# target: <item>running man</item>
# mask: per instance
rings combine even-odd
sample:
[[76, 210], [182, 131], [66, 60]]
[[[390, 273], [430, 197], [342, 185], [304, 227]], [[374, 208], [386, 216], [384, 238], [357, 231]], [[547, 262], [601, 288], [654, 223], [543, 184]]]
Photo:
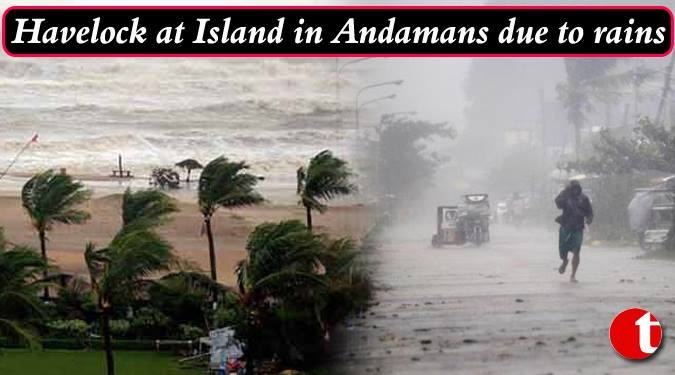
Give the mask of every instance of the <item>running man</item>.
[[580, 252], [583, 240], [583, 232], [586, 224], [591, 224], [593, 217], [593, 211], [589, 198], [582, 191], [581, 185], [575, 180], [571, 180], [566, 188], [556, 197], [555, 202], [557, 208], [562, 210], [562, 215], [555, 219], [560, 224], [559, 235], [559, 253], [562, 263], [558, 270], [561, 275], [565, 272], [568, 262], [568, 252], [573, 252], [572, 265], [572, 272], [570, 276], [570, 282], [577, 283], [576, 274], [580, 261]]

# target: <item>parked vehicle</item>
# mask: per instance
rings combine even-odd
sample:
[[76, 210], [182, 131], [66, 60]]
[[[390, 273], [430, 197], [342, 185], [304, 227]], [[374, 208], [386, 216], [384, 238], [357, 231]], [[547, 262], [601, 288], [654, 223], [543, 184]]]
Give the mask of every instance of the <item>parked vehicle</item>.
[[629, 219], [632, 230], [636, 233], [640, 246], [645, 250], [663, 247], [667, 240], [670, 231], [673, 225], [675, 205], [675, 190], [671, 188], [656, 187], [658, 188], [644, 188], [635, 190], [635, 194], [628, 207]]
[[454, 206], [441, 206], [437, 208], [437, 228], [436, 233], [432, 237], [432, 246], [439, 247], [445, 244], [463, 244], [468, 242], [479, 246], [483, 243], [489, 241], [490, 237], [489, 232], [490, 208], [487, 194], [467, 194], [462, 197], [462, 204]]

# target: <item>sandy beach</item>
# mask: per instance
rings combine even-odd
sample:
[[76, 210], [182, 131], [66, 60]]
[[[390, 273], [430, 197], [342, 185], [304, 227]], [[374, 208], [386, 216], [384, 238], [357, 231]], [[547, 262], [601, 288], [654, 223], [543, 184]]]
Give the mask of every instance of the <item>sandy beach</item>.
[[[116, 194], [100, 197], [95, 197], [86, 204], [86, 208], [92, 215], [92, 219], [84, 225], [57, 225], [48, 235], [48, 256], [63, 272], [85, 274], [83, 255], [85, 245], [89, 240], [99, 245], [105, 245], [119, 229], [121, 222], [121, 196]], [[233, 269], [237, 262], [245, 256], [245, 248], [246, 238], [256, 225], [264, 222], [294, 219], [304, 220], [304, 209], [294, 205], [269, 203], [261, 206], [232, 210], [222, 209], [218, 211], [213, 222], [217, 253], [219, 280], [228, 285], [233, 285], [234, 279]], [[171, 222], [160, 229], [161, 234], [172, 243], [177, 253], [182, 259], [192, 262], [204, 271], [209, 271], [208, 248], [206, 237], [201, 235], [202, 217], [198, 210], [196, 203], [180, 200], [179, 205], [180, 210]], [[333, 206], [323, 215], [316, 213], [314, 217], [314, 224], [317, 231], [324, 232], [334, 236], [349, 236], [357, 240], [364, 233], [371, 221], [368, 208], [360, 205]], [[31, 226], [30, 221], [23, 209], [17, 192], [0, 197], [0, 227], [4, 227], [7, 238], [13, 243], [39, 246], [37, 235]]]

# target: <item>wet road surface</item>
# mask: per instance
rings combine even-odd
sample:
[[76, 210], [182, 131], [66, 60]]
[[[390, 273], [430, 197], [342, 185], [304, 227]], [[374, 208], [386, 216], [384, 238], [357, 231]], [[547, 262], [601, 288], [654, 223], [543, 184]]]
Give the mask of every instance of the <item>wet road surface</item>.
[[[347, 374], [529, 374], [675, 374], [675, 349], [671, 348], [675, 335], [666, 328], [675, 322], [675, 261], [635, 259], [642, 251], [631, 247], [584, 246], [576, 285], [568, 282], [569, 268], [565, 275], [559, 275], [555, 231], [502, 228], [494, 228], [491, 243], [478, 248], [473, 246], [445, 246], [439, 249], [432, 248], [427, 238], [409, 235], [387, 240], [369, 256], [377, 289], [374, 306], [361, 317], [351, 321], [349, 327], [336, 333], [332, 362], [337, 372]], [[608, 328], [615, 315], [630, 306], [649, 309], [665, 327], [662, 349], [651, 359], [638, 363], [621, 359], [613, 350], [608, 339]]]

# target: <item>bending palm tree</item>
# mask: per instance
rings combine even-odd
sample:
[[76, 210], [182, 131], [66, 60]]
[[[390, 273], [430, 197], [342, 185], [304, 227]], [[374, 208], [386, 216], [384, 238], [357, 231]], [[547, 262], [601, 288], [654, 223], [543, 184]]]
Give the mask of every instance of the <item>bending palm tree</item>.
[[132, 193], [128, 188], [123, 195], [122, 204], [122, 223], [123, 227], [133, 226], [139, 228], [151, 229], [163, 224], [168, 220], [168, 216], [178, 210], [175, 200], [168, 195], [158, 190], [143, 190]]
[[114, 306], [120, 303], [125, 303], [135, 298], [141, 281], [155, 272], [168, 270], [173, 258], [171, 246], [154, 232], [143, 229], [139, 230], [122, 230], [106, 248], [98, 249], [91, 243], [87, 244], [85, 251], [85, 260], [90, 276], [92, 288], [97, 297], [97, 303], [101, 317], [101, 332], [103, 337], [106, 356], [107, 375], [115, 375], [115, 368], [111, 342], [110, 320]]
[[44, 313], [36, 296], [41, 285], [39, 280], [40, 274], [46, 267], [45, 261], [32, 249], [18, 246], [9, 252], [5, 248], [5, 241], [0, 230], [0, 336], [11, 337], [26, 343], [32, 347], [38, 347], [39, 343], [34, 335], [21, 321], [34, 317], [42, 317]]
[[97, 297], [98, 306], [101, 316], [101, 327], [104, 344], [108, 374], [114, 375], [115, 369], [111, 342], [110, 321], [112, 311], [115, 304], [127, 302], [135, 297], [140, 283], [146, 277], [158, 271], [168, 270], [174, 259], [171, 246], [152, 230], [168, 220], [168, 216], [177, 210], [174, 200], [162, 192], [151, 190], [132, 192], [128, 189], [123, 196], [122, 205], [123, 226], [107, 248], [97, 249], [92, 243], [87, 244], [85, 251], [85, 261], [89, 271], [92, 288]]
[[197, 160], [193, 159], [186, 159], [182, 161], [175, 164], [177, 167], [187, 170], [187, 177], [186, 182], [190, 183], [190, 178], [191, 170], [199, 169], [203, 169], [203, 167]]
[[278, 356], [284, 364], [297, 365], [298, 354], [305, 351], [298, 349], [309, 343], [321, 342], [313, 340], [319, 330], [314, 328], [323, 326], [322, 310], [328, 286], [324, 271], [320, 271], [318, 266], [325, 250], [324, 237], [310, 232], [302, 222], [294, 220], [277, 223], [266, 223], [260, 225], [250, 234], [246, 248], [248, 257], [238, 263], [236, 271], [240, 295], [239, 305], [243, 311], [238, 317], [238, 321], [228, 322], [242, 333], [246, 340], [245, 348], [249, 371], [253, 371], [254, 361]]
[[347, 166], [347, 162], [334, 156], [329, 150], [324, 150], [312, 158], [307, 167], [300, 167], [297, 171], [297, 193], [300, 197], [300, 202], [306, 209], [307, 228], [312, 229], [312, 220], [311, 211], [315, 210], [322, 213], [328, 208], [322, 201], [330, 200], [340, 195], [347, 195], [356, 191], [356, 186], [350, 183], [349, 179], [354, 175]]
[[[44, 262], [47, 263], [46, 246], [46, 232], [52, 229], [54, 223], [73, 224], [81, 224], [90, 218], [90, 214], [76, 208], [90, 198], [90, 191], [84, 189], [82, 184], [73, 180], [68, 174], [55, 174], [53, 169], [34, 175], [22, 188], [22, 204], [32, 221], [33, 226], [38, 232], [42, 257]], [[49, 298], [48, 288], [44, 288], [44, 297]], [[43, 277], [47, 278], [47, 272], [45, 268]]]
[[223, 157], [218, 157], [207, 164], [200, 175], [198, 197], [200, 210], [204, 218], [204, 227], [208, 238], [211, 278], [217, 282], [216, 260], [211, 221], [214, 214], [219, 207], [235, 208], [258, 204], [264, 201], [263, 197], [255, 190], [255, 185], [263, 178], [244, 172], [250, 167], [244, 162], [231, 162]]
[[330, 240], [327, 236], [313, 233], [300, 221], [292, 220], [276, 223], [265, 223], [256, 227], [249, 237], [246, 248], [248, 257], [238, 263], [236, 271], [240, 294], [239, 299], [230, 304], [227, 324], [233, 327], [239, 336], [246, 338], [247, 363], [262, 359], [279, 358], [283, 364], [292, 366], [299, 365], [308, 358], [320, 358], [325, 337], [332, 325], [363, 306], [368, 300], [369, 287], [366, 275], [356, 264], [358, 255], [349, 239]]

